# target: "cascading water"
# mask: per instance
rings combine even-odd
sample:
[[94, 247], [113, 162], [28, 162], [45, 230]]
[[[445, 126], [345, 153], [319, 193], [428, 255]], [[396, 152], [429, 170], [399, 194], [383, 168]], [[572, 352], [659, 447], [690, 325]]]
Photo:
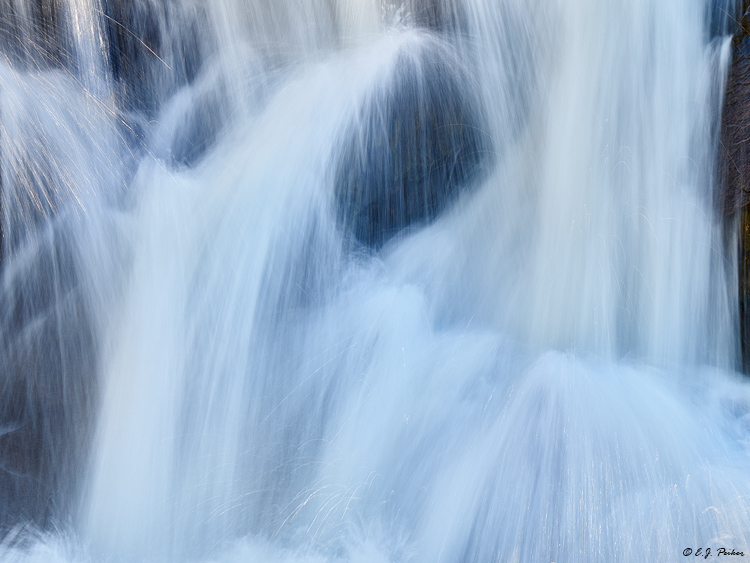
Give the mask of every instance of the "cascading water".
[[704, 0], [402, 0], [218, 0], [212, 1], [6, 0], [0, 4], [0, 158], [2, 246], [0, 301], [0, 558], [6, 561], [677, 561], [686, 549], [750, 551], [750, 386], [738, 374], [735, 256], [713, 205], [717, 127], [729, 49], [721, 17], [734, 4]]

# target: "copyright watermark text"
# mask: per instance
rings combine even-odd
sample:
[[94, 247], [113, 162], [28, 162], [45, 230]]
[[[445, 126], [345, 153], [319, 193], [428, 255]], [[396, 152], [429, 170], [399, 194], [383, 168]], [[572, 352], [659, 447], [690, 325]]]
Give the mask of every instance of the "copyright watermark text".
[[722, 556], [735, 556], [744, 557], [745, 555], [743, 551], [738, 551], [734, 549], [727, 549], [723, 547], [716, 549], [715, 553], [711, 548], [698, 548], [694, 550], [691, 548], [685, 548], [682, 553], [686, 558], [687, 556], [701, 557], [705, 559], [715, 556], [719, 557]]

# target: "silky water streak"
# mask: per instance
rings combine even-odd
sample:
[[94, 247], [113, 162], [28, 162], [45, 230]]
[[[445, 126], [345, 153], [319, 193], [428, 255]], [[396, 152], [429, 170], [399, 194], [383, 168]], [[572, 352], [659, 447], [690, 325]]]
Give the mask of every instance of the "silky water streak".
[[710, 29], [716, 2], [693, 0], [478, 0], [142, 1], [129, 3], [65, 0], [48, 4], [7, 2], [0, 76], [2, 194], [0, 468], [0, 559], [19, 562], [264, 561], [679, 561], [686, 549], [750, 551], [750, 386], [738, 373], [735, 247], [713, 205], [717, 134], [730, 39]]

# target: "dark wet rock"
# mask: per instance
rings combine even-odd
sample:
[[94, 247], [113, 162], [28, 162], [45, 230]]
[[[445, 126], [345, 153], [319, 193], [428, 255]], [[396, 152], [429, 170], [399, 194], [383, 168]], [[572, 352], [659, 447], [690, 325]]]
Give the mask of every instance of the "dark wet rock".
[[95, 197], [104, 202], [115, 195], [122, 180], [122, 165], [125, 139], [111, 132], [112, 116], [82, 91], [79, 84], [65, 72], [21, 73], [0, 66], [0, 112], [0, 197], [2, 232], [2, 251], [5, 259], [17, 252], [40, 231], [66, 213], [82, 216], [90, 199]]
[[122, 86], [122, 97], [128, 109], [153, 110], [157, 102], [152, 92], [159, 64], [166, 65], [163, 61], [163, 53], [161, 32], [157, 10], [150, 2], [141, 0], [126, 3], [116, 0], [105, 0], [102, 6], [107, 35], [109, 62], [113, 78]]
[[458, 32], [465, 28], [465, 14], [460, 3], [450, 0], [405, 0], [401, 6], [405, 16], [410, 22], [419, 27], [423, 27], [441, 32]]
[[421, 46], [398, 54], [390, 78], [365, 103], [342, 145], [344, 151], [336, 167], [335, 191], [339, 222], [359, 242], [369, 247], [378, 248], [405, 228], [427, 224], [435, 218], [488, 168], [493, 152], [493, 140], [482, 130], [482, 112], [478, 101], [473, 95], [469, 74], [439, 49]]
[[[154, 92], [162, 91], [170, 94], [179, 86], [193, 81], [203, 62], [206, 46], [200, 43], [198, 29], [206, 20], [205, 9], [199, 2], [158, 2], [151, 0], [102, 0], [101, 10], [95, 10], [100, 20], [94, 24], [102, 33], [106, 48], [105, 61], [115, 82], [119, 87], [119, 97], [125, 109], [136, 109], [153, 113], [161, 100]], [[18, 70], [44, 70], [64, 68], [74, 74], [91, 72], [89, 69], [76, 69], [76, 39], [70, 6], [60, 0], [32, 0], [25, 2], [14, 0], [0, 0], [0, 53]]]
[[750, 202], [750, 30], [750, 13], [742, 21], [743, 25], [733, 39], [732, 50], [732, 63], [728, 74], [723, 112], [720, 150], [721, 154], [721, 168], [725, 174], [722, 206], [725, 215], [730, 215]]
[[750, 3], [737, 0], [711, 0], [706, 4], [707, 14], [707, 27], [710, 40], [718, 36], [732, 35], [737, 33], [739, 29], [739, 23], [744, 12], [750, 4]]
[[28, 263], [18, 268], [19, 261], [15, 261], [13, 272], [6, 271], [3, 280], [7, 290], [0, 292], [0, 506], [9, 508], [0, 512], [0, 538], [15, 525], [32, 522], [42, 527], [63, 517], [75, 497], [93, 427], [94, 407], [97, 389], [95, 374], [96, 357], [90, 319], [77, 276], [71, 247], [66, 240], [49, 236], [43, 241]]
[[108, 57], [112, 76], [120, 86], [120, 96], [125, 109], [142, 111], [150, 115], [156, 112], [160, 104], [179, 87], [192, 82], [198, 74], [204, 59], [206, 47], [199, 42], [199, 26], [206, 21], [206, 15], [199, 4], [188, 2], [180, 3], [164, 3], [147, 0], [135, 0], [131, 2], [122, 2], [118, 0], [104, 0], [103, 5], [103, 21], [106, 31], [106, 40], [109, 48]]
[[23, 53], [23, 42], [21, 37], [19, 20], [20, 16], [17, 12], [14, 0], [0, 0], [0, 49], [4, 55], [14, 62], [20, 61]]
[[186, 113], [182, 116], [173, 133], [170, 151], [170, 159], [172, 164], [181, 167], [189, 167], [195, 165], [217, 141], [220, 133], [226, 121], [228, 104], [226, 89], [221, 85], [193, 93]]
[[750, 376], [750, 206], [745, 206], [739, 212], [739, 238], [738, 261], [738, 286], [740, 333], [740, 344], [742, 371]]
[[719, 167], [722, 187], [719, 206], [726, 217], [734, 217], [739, 214], [739, 247], [738, 252], [739, 308], [742, 368], [745, 373], [750, 373], [750, 11], [747, 7], [739, 28], [732, 41], [732, 61], [728, 76], [722, 117], [720, 141], [720, 160]]
[[65, 10], [58, 0], [33, 0], [25, 3], [25, 10], [19, 10], [19, 2], [12, 0], [0, 0], [0, 50], [15, 66], [42, 69], [68, 66], [72, 63], [70, 44], [66, 36], [65, 25]]

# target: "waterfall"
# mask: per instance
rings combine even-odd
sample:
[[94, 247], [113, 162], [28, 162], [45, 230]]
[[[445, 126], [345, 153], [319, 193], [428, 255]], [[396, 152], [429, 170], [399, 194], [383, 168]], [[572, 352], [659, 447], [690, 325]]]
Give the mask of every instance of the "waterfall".
[[1, 0], [0, 22], [0, 560], [21, 562], [264, 561], [677, 561], [698, 553], [750, 552], [750, 385], [739, 373], [736, 242], [715, 205], [718, 126], [730, 51], [731, 0], [211, 0]]

